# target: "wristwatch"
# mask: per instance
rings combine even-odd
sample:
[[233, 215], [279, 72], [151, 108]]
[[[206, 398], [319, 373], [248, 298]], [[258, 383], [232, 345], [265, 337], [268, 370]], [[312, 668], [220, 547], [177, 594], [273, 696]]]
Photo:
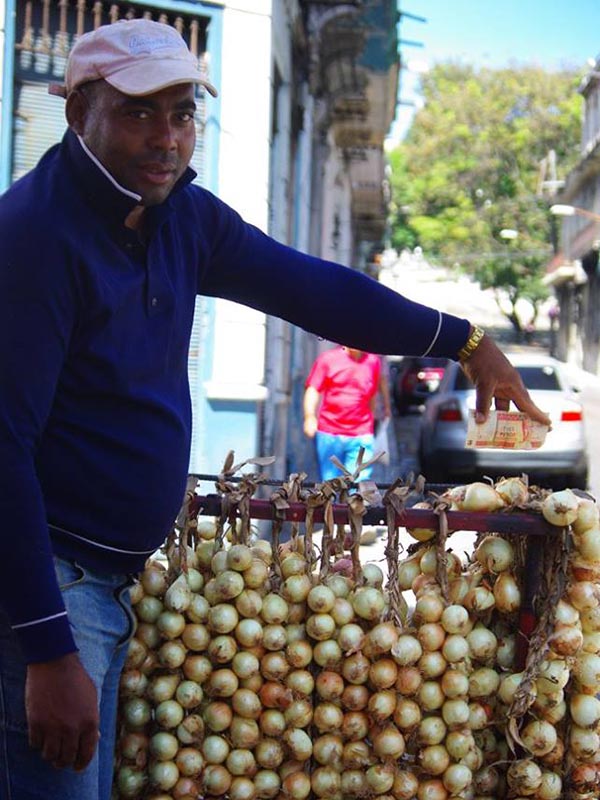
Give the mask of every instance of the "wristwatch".
[[471, 325], [471, 328], [469, 336], [466, 342], [458, 352], [458, 360], [462, 362], [466, 361], [478, 347], [485, 334], [485, 331], [477, 325]]

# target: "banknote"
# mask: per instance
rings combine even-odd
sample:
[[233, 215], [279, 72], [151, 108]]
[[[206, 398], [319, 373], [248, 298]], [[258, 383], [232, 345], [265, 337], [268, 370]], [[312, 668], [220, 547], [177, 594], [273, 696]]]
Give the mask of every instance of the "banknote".
[[531, 450], [539, 448], [543, 444], [549, 427], [530, 419], [524, 412], [510, 412], [491, 410], [487, 420], [481, 424], [475, 423], [475, 411], [470, 409], [465, 447], [470, 448], [495, 448], [519, 450]]

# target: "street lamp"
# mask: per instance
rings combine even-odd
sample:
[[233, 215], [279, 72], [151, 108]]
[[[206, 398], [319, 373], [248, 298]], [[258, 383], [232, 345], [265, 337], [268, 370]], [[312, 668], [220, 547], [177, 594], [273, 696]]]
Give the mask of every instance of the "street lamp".
[[577, 215], [586, 217], [596, 221], [600, 222], [600, 214], [576, 206], [564, 204], [555, 204], [550, 207], [550, 212], [557, 216], [572, 216]]

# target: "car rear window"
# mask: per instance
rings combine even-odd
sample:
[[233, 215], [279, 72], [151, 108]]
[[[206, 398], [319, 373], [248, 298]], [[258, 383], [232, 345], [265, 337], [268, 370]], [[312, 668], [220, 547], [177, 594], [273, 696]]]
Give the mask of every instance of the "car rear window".
[[[559, 378], [556, 371], [552, 366], [547, 365], [545, 366], [518, 366], [517, 369], [522, 378], [525, 385], [528, 390], [560, 391], [562, 389]], [[461, 391], [472, 389], [473, 385], [465, 373], [457, 370], [455, 389]]]

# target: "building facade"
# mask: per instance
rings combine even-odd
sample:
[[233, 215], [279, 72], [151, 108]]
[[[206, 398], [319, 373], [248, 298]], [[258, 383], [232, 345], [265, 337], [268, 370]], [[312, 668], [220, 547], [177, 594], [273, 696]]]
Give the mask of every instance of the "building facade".
[[600, 58], [580, 84], [579, 90], [584, 99], [584, 105], [580, 161], [567, 177], [563, 188], [555, 198], [556, 210], [564, 212], [560, 223], [560, 250], [549, 265], [547, 283], [553, 286], [559, 306], [559, 320], [555, 350], [558, 357], [593, 373], [600, 372], [600, 279], [598, 255], [600, 247]]

